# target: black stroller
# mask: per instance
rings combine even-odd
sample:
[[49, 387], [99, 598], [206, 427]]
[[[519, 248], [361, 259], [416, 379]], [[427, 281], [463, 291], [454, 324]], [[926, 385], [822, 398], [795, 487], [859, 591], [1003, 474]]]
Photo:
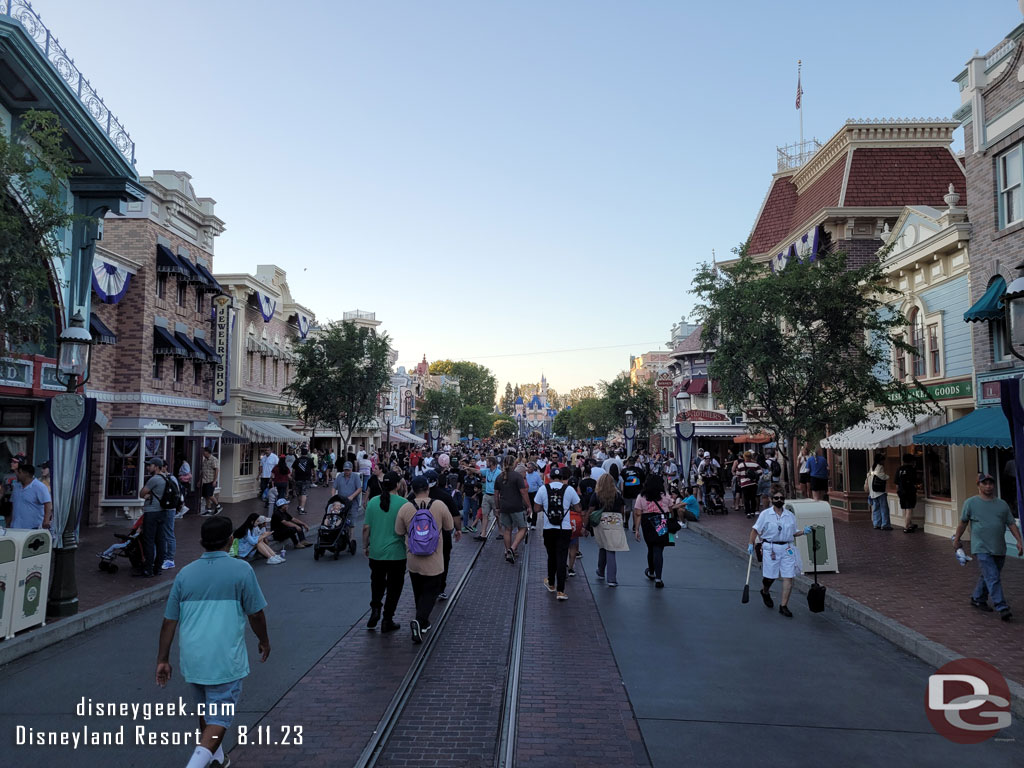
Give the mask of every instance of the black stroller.
[[355, 556], [357, 549], [357, 542], [351, 534], [352, 523], [350, 515], [353, 504], [352, 500], [343, 498], [336, 494], [327, 503], [322, 521], [318, 529], [313, 554], [314, 560], [319, 560], [322, 555], [329, 552], [333, 554], [336, 560], [345, 549]]
[[704, 482], [705, 494], [705, 513], [711, 515], [729, 514], [727, 508], [724, 502], [724, 492], [722, 484], [720, 480], [716, 478], [705, 478]]
[[118, 533], [113, 534], [120, 542], [114, 544], [98, 555], [100, 559], [99, 570], [112, 574], [117, 573], [119, 568], [116, 559], [120, 556], [127, 557], [134, 571], [142, 571], [145, 561], [141, 541], [140, 541], [143, 519], [141, 515], [133, 526], [128, 534]]

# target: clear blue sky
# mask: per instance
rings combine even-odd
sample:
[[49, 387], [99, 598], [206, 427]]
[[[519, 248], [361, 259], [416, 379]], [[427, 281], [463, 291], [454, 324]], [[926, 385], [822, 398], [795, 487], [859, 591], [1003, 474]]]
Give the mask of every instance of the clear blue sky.
[[746, 239], [775, 169], [775, 146], [797, 141], [796, 60], [804, 59], [804, 135], [825, 140], [849, 117], [947, 117], [960, 105], [953, 79], [976, 48], [987, 51], [1022, 20], [1013, 0], [863, 0], [855, 5], [814, 1], [712, 3], [642, 0], [311, 1], [214, 0], [143, 3], [37, 0], [35, 7], [134, 138], [141, 175], [158, 168], [188, 171], [198, 195], [214, 197], [228, 230], [216, 241], [216, 272], [254, 272], [257, 262], [285, 267], [293, 295], [325, 321], [353, 308], [376, 311], [406, 366], [427, 358], [473, 359], [490, 366], [500, 381], [537, 381], [542, 370], [558, 391], [612, 377], [627, 366], [629, 354], [664, 347], [671, 324], [693, 308], [688, 286], [695, 264]]

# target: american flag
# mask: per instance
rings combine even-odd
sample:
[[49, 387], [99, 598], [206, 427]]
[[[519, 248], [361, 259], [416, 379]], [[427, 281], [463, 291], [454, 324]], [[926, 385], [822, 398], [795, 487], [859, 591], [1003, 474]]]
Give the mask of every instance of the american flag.
[[798, 73], [798, 82], [796, 96], [795, 104], [795, 108], [799, 110], [801, 106], [802, 89], [801, 84], [801, 80], [799, 70]]

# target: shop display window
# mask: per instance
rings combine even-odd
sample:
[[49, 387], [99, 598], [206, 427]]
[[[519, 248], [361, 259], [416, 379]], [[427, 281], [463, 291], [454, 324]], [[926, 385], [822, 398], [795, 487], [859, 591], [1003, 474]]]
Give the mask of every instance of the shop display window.
[[951, 499], [951, 472], [949, 452], [948, 446], [929, 446], [924, 446], [925, 482], [925, 491], [928, 498], [947, 500]]

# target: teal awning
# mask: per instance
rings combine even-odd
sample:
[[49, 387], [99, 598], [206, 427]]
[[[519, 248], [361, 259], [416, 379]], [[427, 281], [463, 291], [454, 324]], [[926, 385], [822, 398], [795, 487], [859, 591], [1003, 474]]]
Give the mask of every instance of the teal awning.
[[1001, 301], [1006, 289], [1006, 284], [1004, 278], [1000, 276], [993, 280], [982, 297], [964, 313], [964, 322], [989, 321], [1003, 318], [1004, 312]]
[[988, 448], [1008, 448], [1012, 446], [1009, 425], [1000, 407], [988, 407], [978, 409], [963, 417], [945, 425], [913, 436], [914, 444], [931, 445], [955, 445]]

